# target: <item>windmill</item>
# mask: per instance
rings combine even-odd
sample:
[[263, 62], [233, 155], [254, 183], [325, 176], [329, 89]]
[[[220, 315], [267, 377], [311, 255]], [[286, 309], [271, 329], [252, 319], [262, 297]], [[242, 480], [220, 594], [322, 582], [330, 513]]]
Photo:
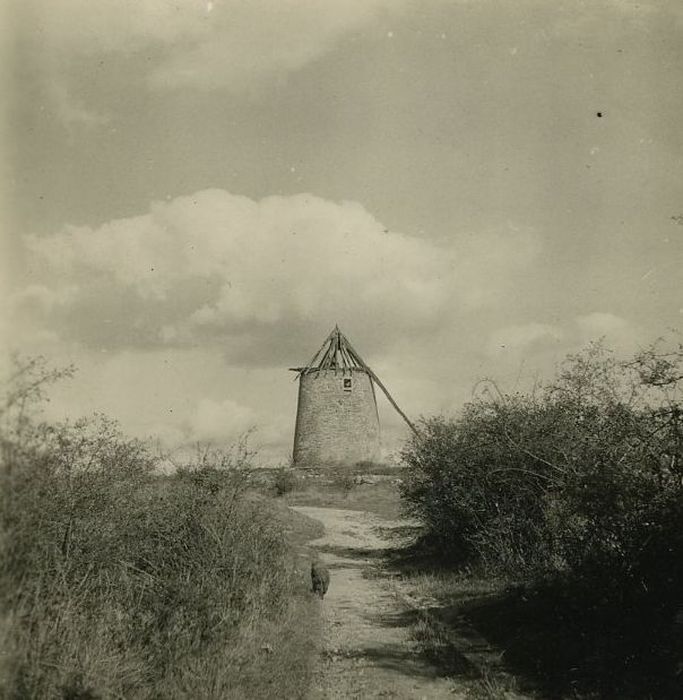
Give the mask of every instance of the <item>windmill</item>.
[[293, 368], [299, 381], [299, 390], [293, 454], [295, 465], [335, 463], [353, 464], [362, 461], [378, 461], [380, 454], [380, 427], [374, 386], [379, 387], [392, 405], [415, 433], [415, 427], [399, 407], [382, 382], [361, 357], [336, 325], [322, 345], [306, 366]]

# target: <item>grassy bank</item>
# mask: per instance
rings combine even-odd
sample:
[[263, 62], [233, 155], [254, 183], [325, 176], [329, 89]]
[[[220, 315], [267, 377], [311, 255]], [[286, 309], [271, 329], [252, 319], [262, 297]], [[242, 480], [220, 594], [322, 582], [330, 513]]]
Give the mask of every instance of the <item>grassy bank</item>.
[[266, 474], [262, 478], [260, 487], [262, 492], [275, 496], [283, 503], [290, 505], [312, 506], [367, 511], [389, 520], [401, 518], [401, 504], [399, 494], [401, 470], [394, 467], [369, 463], [347, 467], [322, 467], [316, 470], [284, 467]]
[[318, 610], [308, 591], [307, 571], [298, 565], [296, 550], [287, 538], [287, 530], [303, 527], [264, 499], [254, 500], [237, 496], [229, 477], [205, 470], [176, 477], [158, 491], [153, 480], [141, 479], [133, 489], [128, 483], [79, 479], [77, 488], [58, 478], [23, 478], [2, 485], [6, 500], [3, 509], [5, 571], [1, 582], [6, 630], [4, 689], [5, 697], [283, 697], [301, 697], [305, 693], [311, 662], [316, 650]]
[[3, 645], [0, 696], [10, 698], [297, 698], [305, 695], [318, 642], [319, 603], [309, 594], [309, 573], [300, 560], [304, 540], [318, 534], [317, 525], [270, 499], [250, 493], [250, 467], [242, 452], [206, 454], [203, 462], [187, 465], [171, 477], [154, 476], [152, 459], [145, 445], [124, 436], [112, 422], [102, 417], [70, 424], [49, 425], [27, 418], [27, 402], [41, 397], [26, 392], [47, 378], [35, 366], [18, 373], [19, 388], [9, 392], [2, 412], [2, 468], [0, 472], [0, 542], [3, 565], [0, 575], [1, 634]]
[[433, 569], [423, 565], [419, 571], [404, 572], [402, 587], [423, 604], [410, 615], [412, 634], [424, 653], [448, 675], [462, 680], [473, 698], [529, 697], [541, 700], [567, 698], [583, 699], [618, 698], [652, 700], [680, 698], [682, 690], [680, 661], [683, 652], [680, 631], [675, 623], [653, 618], [649, 610], [618, 609], [597, 597], [578, 596], [574, 588], [557, 582], [542, 585], [513, 583], [505, 580]]
[[389, 482], [380, 482], [376, 484], [362, 484], [355, 486], [348, 490], [333, 485], [325, 484], [311, 485], [304, 489], [292, 492], [285, 496], [285, 501], [290, 505], [300, 505], [337, 508], [370, 512], [389, 520], [398, 519], [401, 515], [400, 502], [396, 485]]

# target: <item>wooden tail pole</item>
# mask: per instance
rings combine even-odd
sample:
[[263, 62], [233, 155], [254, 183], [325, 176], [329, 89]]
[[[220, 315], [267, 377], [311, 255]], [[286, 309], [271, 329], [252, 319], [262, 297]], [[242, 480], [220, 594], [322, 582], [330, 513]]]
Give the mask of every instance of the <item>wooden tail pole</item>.
[[406, 415], [399, 407], [387, 389], [374, 372], [368, 368], [371, 377], [383, 392], [391, 404], [408, 425], [415, 435], [419, 437], [420, 433], [415, 426]]
[[372, 379], [383, 392], [390, 403], [411, 429], [415, 435], [419, 436], [420, 434], [415, 426], [401, 409], [391, 395], [388, 390], [377, 376], [372, 370], [360, 357], [348, 340], [347, 338], [346, 340], [348, 348], [356, 359], [368, 373]]

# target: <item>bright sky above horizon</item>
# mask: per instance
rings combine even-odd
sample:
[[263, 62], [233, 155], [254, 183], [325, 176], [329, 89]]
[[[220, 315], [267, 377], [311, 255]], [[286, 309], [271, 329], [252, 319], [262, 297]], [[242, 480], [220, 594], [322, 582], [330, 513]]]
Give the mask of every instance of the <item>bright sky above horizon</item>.
[[[287, 369], [309, 360], [336, 322], [410, 416], [457, 411], [482, 376], [494, 377], [507, 391], [552, 373], [554, 364], [601, 335], [619, 352], [629, 352], [682, 325], [683, 131], [683, 6], [677, 1], [324, 0], [7, 0], [2, 19], [3, 83], [10, 98], [2, 135], [5, 163], [3, 324], [8, 348], [78, 365], [77, 377], [55, 390], [48, 412], [52, 418], [104, 411], [137, 436], [158, 436], [169, 448], [203, 440], [229, 442], [250, 426], [258, 427], [253, 441], [267, 461], [284, 460], [291, 453], [297, 390]], [[406, 429], [389, 406], [380, 407], [388, 452], [399, 446]]]

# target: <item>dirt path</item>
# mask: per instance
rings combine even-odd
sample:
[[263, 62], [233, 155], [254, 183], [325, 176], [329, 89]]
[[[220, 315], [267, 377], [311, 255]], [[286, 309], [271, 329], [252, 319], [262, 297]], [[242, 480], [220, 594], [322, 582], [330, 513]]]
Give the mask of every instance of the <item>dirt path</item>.
[[381, 556], [381, 549], [397, 544], [389, 539], [389, 531], [406, 523], [391, 523], [365, 512], [325, 508], [298, 506], [294, 510], [324, 523], [325, 535], [311, 543], [331, 572], [330, 588], [322, 604], [324, 631], [324, 644], [319, 671], [310, 696], [311, 700], [383, 698], [417, 699], [464, 698], [449, 679], [439, 677], [437, 670], [421, 657], [416, 645], [409, 637], [407, 612], [387, 581], [372, 575], [373, 567]]

